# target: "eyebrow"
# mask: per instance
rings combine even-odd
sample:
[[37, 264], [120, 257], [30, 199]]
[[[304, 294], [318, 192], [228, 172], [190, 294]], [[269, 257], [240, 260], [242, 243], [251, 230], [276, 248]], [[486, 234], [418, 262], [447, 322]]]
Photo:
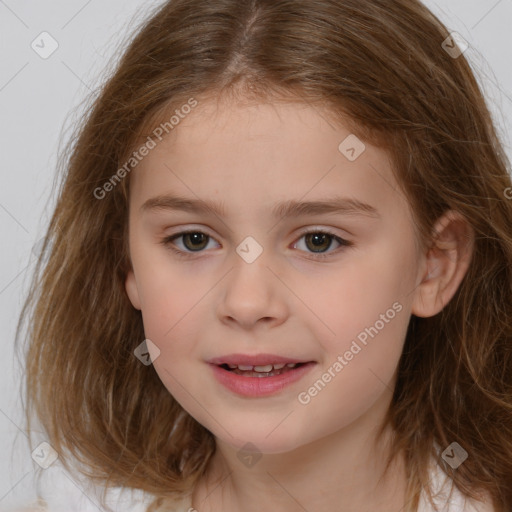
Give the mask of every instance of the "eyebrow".
[[[320, 201], [312, 201], [306, 202], [290, 200], [276, 204], [271, 211], [272, 215], [277, 218], [287, 218], [297, 216], [329, 214], [363, 215], [375, 218], [382, 218], [373, 206], [355, 199], [336, 196]], [[223, 203], [214, 201], [189, 198], [167, 194], [151, 198], [144, 202], [140, 209], [142, 213], [160, 210], [176, 210], [194, 213], [211, 214], [222, 217], [226, 217], [226, 211]]]

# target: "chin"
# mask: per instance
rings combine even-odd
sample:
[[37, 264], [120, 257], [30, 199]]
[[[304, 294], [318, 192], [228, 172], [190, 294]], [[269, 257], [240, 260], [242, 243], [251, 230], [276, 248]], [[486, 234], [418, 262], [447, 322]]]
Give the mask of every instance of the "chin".
[[301, 439], [298, 435], [294, 436], [288, 429], [283, 428], [279, 428], [272, 432], [272, 429], [264, 429], [253, 425], [244, 427], [240, 426], [226, 425], [226, 429], [230, 432], [237, 432], [236, 436], [232, 437], [227, 434], [223, 429], [216, 428], [213, 432], [214, 436], [224, 444], [228, 445], [238, 451], [253, 451], [263, 454], [278, 454], [292, 451], [311, 441], [310, 439]]

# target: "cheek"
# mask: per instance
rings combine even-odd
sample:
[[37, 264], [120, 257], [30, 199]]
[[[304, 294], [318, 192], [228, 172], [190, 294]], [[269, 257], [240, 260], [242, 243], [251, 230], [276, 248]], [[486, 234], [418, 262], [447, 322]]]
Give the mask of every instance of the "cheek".
[[[359, 252], [358, 256], [342, 267], [336, 277], [326, 281], [323, 287], [315, 287], [313, 293], [309, 295], [317, 316], [323, 320], [316, 329], [317, 335], [323, 346], [325, 353], [317, 378], [329, 380], [327, 385], [337, 398], [332, 404], [341, 415], [343, 408], [359, 413], [383, 392], [392, 379], [402, 352], [410, 316], [411, 290], [414, 286], [414, 251], [405, 248], [398, 252], [391, 244], [383, 245], [365, 253]], [[325, 407], [329, 404], [328, 392], [322, 393], [323, 398], [319, 397], [319, 406], [325, 399]], [[321, 381], [316, 387], [321, 388]], [[343, 361], [337, 360], [340, 355]]]
[[[184, 387], [190, 388], [190, 376], [194, 370], [193, 364], [202, 357], [197, 343], [201, 338], [198, 333], [204, 323], [196, 321], [207, 318], [208, 312], [207, 301], [201, 300], [208, 290], [207, 285], [201, 286], [192, 278], [188, 279], [173, 269], [171, 273], [167, 267], [161, 270], [156, 266], [146, 267], [141, 277], [144, 300], [143, 301], [142, 314], [145, 336], [157, 346], [159, 351], [157, 358], [153, 360], [153, 365], [164, 385], [178, 401], [187, 400], [188, 394], [184, 391]], [[193, 381], [197, 383], [197, 378], [193, 376]]]
[[145, 333], [148, 338], [154, 339], [158, 345], [167, 343], [187, 322], [187, 315], [194, 314], [197, 307], [201, 307], [201, 298], [207, 291], [207, 284], [198, 282], [193, 275], [184, 275], [183, 268], [176, 265], [166, 251], [158, 247], [138, 251], [133, 258], [134, 268], [136, 269], [137, 283], [142, 309], [142, 314]]
[[207, 428], [211, 428], [211, 417], [209, 413], [218, 407], [217, 398], [211, 393], [212, 379], [205, 362], [203, 367], [196, 362], [200, 359], [199, 353], [195, 358], [193, 349], [188, 342], [177, 339], [165, 343], [159, 357], [154, 361], [153, 366], [165, 388], [181, 406], [185, 410], [199, 422]]
[[[392, 318], [384, 327], [388, 331], [391, 325], [407, 323], [405, 311], [410, 310], [411, 292], [414, 288], [414, 259], [412, 255], [404, 252], [399, 254], [384, 246], [365, 253], [359, 252], [339, 265], [339, 271], [318, 278], [315, 282], [315, 286], [310, 286], [302, 292], [308, 297], [307, 304], [317, 318], [321, 319], [324, 326], [321, 332], [325, 333], [325, 339], [331, 339], [341, 346], [348, 343], [361, 332], [373, 325], [380, 320], [382, 314], [389, 312], [386, 319]], [[396, 315], [396, 308], [402, 308], [402, 313]]]
[[[317, 419], [319, 432], [314, 435], [327, 435], [354, 422], [373, 407], [379, 401], [384, 409], [393, 395], [395, 373], [402, 353], [408, 322], [408, 311], [395, 302], [395, 306], [384, 310], [376, 308], [378, 313], [372, 321], [365, 322], [366, 315], [370, 313], [365, 309], [365, 314], [353, 315], [348, 330], [345, 325], [338, 324], [338, 333], [344, 333], [331, 343], [325, 342], [324, 347], [327, 352], [327, 357], [315, 375], [305, 383], [297, 400], [303, 410], [303, 414], [314, 414]], [[379, 316], [382, 312], [384, 316], [384, 320]]]

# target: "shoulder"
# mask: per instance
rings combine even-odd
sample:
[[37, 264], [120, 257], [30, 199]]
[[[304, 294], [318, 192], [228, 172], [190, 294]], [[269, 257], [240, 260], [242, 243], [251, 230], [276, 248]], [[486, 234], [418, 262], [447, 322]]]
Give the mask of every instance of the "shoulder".
[[[95, 485], [88, 479], [79, 475], [78, 466], [76, 471], [71, 474], [66, 470], [58, 460], [40, 474], [35, 487], [35, 497], [30, 497], [7, 510], [0, 505], [1, 512], [146, 512], [155, 499], [154, 495], [139, 489], [124, 487], [117, 487], [106, 489], [102, 486]], [[166, 503], [157, 509], [152, 508], [153, 512], [195, 512], [192, 506], [192, 500], [190, 495], [180, 499], [166, 500]], [[106, 508], [102, 505], [102, 498], [104, 493]]]
[[[36, 494], [38, 498], [29, 503], [28, 498], [22, 506], [5, 509], [0, 506], [0, 510], [7, 512], [105, 512], [109, 510], [101, 505], [101, 498], [105, 488], [93, 485], [88, 479], [78, 479], [76, 474], [71, 475], [58, 464], [51, 465], [40, 478]], [[111, 512], [145, 512], [154, 500], [155, 496], [137, 489], [116, 487], [108, 490], [105, 501]], [[192, 512], [191, 499], [183, 499], [167, 505], [156, 512]]]
[[433, 508], [427, 497], [425, 490], [422, 491], [418, 508], [418, 512], [495, 512], [490, 496], [487, 495], [482, 497], [482, 501], [477, 501], [469, 498], [459, 491], [454, 484], [453, 480], [444, 472], [434, 459], [432, 459], [429, 473], [431, 478], [430, 483], [433, 494], [433, 498], [436, 508]]
[[[20, 508], [10, 509], [4, 512], [98, 512], [102, 512], [105, 510], [98, 504], [82, 502], [78, 500], [59, 500], [59, 502], [54, 501], [49, 503], [43, 499], [39, 499]], [[198, 512], [191, 508], [191, 499], [184, 499], [179, 501], [175, 501], [171, 504], [167, 503], [164, 507], [155, 510], [155, 512]], [[108, 504], [114, 512], [125, 512], [130, 511], [145, 512], [149, 503], [143, 505], [137, 502], [128, 504], [126, 501], [118, 501], [114, 503], [110, 502]], [[153, 497], [145, 495], [149, 500]]]

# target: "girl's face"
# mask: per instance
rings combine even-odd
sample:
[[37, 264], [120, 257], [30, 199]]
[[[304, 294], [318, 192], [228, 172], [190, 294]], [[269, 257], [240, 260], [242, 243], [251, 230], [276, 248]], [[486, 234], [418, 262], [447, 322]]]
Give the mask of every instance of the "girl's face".
[[[333, 126], [317, 108], [296, 104], [263, 104], [247, 106], [202, 101], [150, 151], [131, 172], [129, 229], [132, 270], [126, 278], [126, 290], [134, 307], [141, 310], [154, 367], [165, 386], [185, 410], [223, 442], [239, 449], [250, 442], [263, 453], [285, 452], [348, 428], [366, 428], [380, 421], [390, 401], [415, 295], [427, 267], [416, 243], [411, 211], [393, 176], [387, 152], [360, 141], [345, 128]], [[274, 375], [267, 364], [295, 363], [307, 363]], [[220, 368], [219, 363], [243, 366], [237, 371]]]

